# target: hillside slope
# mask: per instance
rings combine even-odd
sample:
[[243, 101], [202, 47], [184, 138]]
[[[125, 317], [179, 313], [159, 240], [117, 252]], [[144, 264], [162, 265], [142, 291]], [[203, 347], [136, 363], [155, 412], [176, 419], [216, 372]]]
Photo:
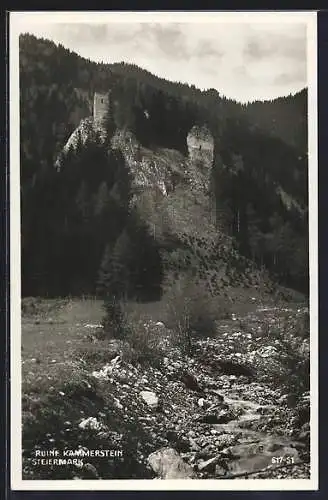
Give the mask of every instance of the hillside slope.
[[[269, 283], [268, 271], [274, 280], [306, 291], [308, 279], [307, 262], [307, 186], [306, 119], [304, 112], [306, 92], [269, 102], [244, 105], [223, 98], [215, 91], [202, 92], [192, 86], [162, 80], [137, 67], [124, 64], [96, 64], [46, 40], [40, 40], [25, 34], [20, 40], [21, 109], [22, 249], [24, 294], [89, 293], [95, 290], [100, 268], [111, 255], [129, 253], [125, 247], [146, 237], [149, 244], [148, 259], [158, 262], [154, 280], [159, 286], [168, 263], [174, 269], [173, 261], [195, 268], [203, 276], [205, 268], [215, 269], [224, 276], [235, 276], [235, 269], [261, 269], [259, 281]], [[109, 119], [105, 135], [93, 130], [92, 107], [94, 91], [111, 93]], [[187, 138], [195, 126], [209, 130], [213, 148], [210, 156], [192, 147]], [[233, 285], [253, 283], [252, 279], [230, 277], [227, 281]], [[70, 137], [76, 137], [70, 147], [65, 147]], [[219, 258], [220, 252], [225, 253], [224, 266]], [[140, 280], [144, 266], [139, 258]], [[64, 155], [62, 168], [56, 161]], [[134, 256], [141, 256], [137, 245]], [[220, 282], [216, 273], [212, 282]], [[85, 126], [85, 135], [78, 133]], [[206, 246], [205, 257], [200, 249]], [[131, 215], [131, 206], [137, 207]]]

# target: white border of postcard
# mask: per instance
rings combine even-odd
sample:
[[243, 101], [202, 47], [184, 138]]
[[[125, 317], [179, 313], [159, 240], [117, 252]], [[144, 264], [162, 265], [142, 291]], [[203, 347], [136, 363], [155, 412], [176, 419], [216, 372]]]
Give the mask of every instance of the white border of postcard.
[[[122, 490], [238, 490], [318, 490], [318, 270], [317, 193], [317, 15], [316, 11], [306, 12], [204, 12], [43, 12], [10, 12], [9, 19], [10, 123], [10, 253], [11, 338], [11, 461], [11, 489], [16, 490], [103, 490], [107, 491]], [[288, 23], [301, 22], [307, 24], [308, 121], [309, 139], [309, 214], [310, 284], [311, 392], [311, 479], [291, 479], [179, 480], [47, 480], [22, 480], [21, 411], [21, 319], [20, 304], [21, 296], [20, 273], [20, 199], [19, 74], [19, 32], [26, 32], [26, 21], [37, 23], [71, 23], [82, 22], [91, 23], [152, 22], [243, 23], [247, 22], [272, 23]]]

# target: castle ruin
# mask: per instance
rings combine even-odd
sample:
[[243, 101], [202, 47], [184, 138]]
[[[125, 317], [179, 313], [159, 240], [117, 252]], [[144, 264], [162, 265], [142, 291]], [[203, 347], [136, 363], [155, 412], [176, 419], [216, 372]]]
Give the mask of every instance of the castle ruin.
[[209, 129], [205, 125], [201, 126], [194, 125], [187, 135], [188, 159], [188, 168], [193, 187], [198, 186], [207, 191], [209, 189], [211, 168], [213, 163], [214, 155], [214, 139]]
[[94, 123], [101, 127], [103, 124], [108, 114], [109, 108], [109, 93], [101, 93], [95, 92], [94, 96], [93, 113]]
[[209, 129], [205, 125], [200, 127], [201, 126], [194, 125], [188, 134], [187, 139], [187, 144], [190, 157], [191, 156], [197, 155], [198, 152], [203, 152], [207, 154], [211, 157], [211, 161], [213, 160], [214, 150], [214, 140], [212, 135]]

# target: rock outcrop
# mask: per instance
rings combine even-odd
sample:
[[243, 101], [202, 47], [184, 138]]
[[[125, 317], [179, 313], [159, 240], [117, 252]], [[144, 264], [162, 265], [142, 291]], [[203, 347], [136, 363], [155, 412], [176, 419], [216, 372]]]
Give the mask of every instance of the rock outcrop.
[[213, 163], [214, 155], [214, 140], [212, 134], [206, 126], [195, 126], [190, 131], [187, 137], [188, 155], [188, 168], [191, 178], [193, 187], [207, 191], [209, 186], [210, 172]]
[[155, 393], [151, 391], [141, 391], [140, 394], [141, 399], [147, 404], [147, 406], [153, 409], [156, 409], [158, 406], [159, 400]]
[[79, 125], [70, 136], [63, 148], [55, 163], [55, 167], [59, 172], [62, 165], [62, 161], [67, 155], [70, 151], [75, 152], [79, 145], [84, 146], [89, 141], [94, 141], [99, 140], [104, 144], [107, 135], [105, 130], [98, 121], [94, 121], [93, 117], [89, 117], [82, 120]]
[[[133, 186], [136, 193], [148, 188], [155, 189], [165, 197], [175, 189], [176, 185], [182, 182], [192, 188], [207, 189], [210, 169], [213, 161], [214, 143], [211, 133], [205, 126], [201, 127], [194, 126], [186, 138], [188, 149], [188, 157], [176, 150], [165, 148], [147, 149], [140, 144], [133, 133], [126, 129], [117, 129], [111, 139], [110, 144], [111, 149], [119, 149], [122, 153], [124, 158], [132, 173]], [[109, 104], [107, 95], [96, 93], [94, 97], [93, 116], [82, 119], [80, 123], [68, 139], [55, 163], [55, 167], [59, 172], [63, 160], [70, 151], [74, 152], [79, 147], [85, 146], [87, 142], [98, 141], [103, 144], [107, 138], [107, 133], [104, 121]]]
[[153, 453], [148, 457], [148, 461], [150, 465], [159, 478], [163, 479], [189, 479], [195, 477], [192, 469], [180, 456], [174, 449], [165, 447]]

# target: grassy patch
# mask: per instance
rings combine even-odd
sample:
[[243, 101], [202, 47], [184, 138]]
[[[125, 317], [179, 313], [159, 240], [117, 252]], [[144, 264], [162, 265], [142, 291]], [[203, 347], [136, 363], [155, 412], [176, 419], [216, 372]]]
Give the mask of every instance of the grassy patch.
[[[107, 380], [105, 384], [90, 376], [89, 371], [79, 364], [67, 363], [57, 367], [52, 373], [53, 378], [50, 387], [47, 381], [38, 385], [30, 386], [28, 393], [24, 391], [23, 400], [23, 460], [24, 470], [23, 475], [25, 479], [71, 479], [79, 475], [85, 478], [90, 477], [86, 469], [78, 470], [74, 464], [63, 467], [53, 466], [44, 466], [32, 463], [38, 449], [43, 451], [56, 449], [60, 452], [81, 448], [95, 450], [121, 450], [124, 456], [110, 460], [106, 460], [98, 457], [85, 460], [94, 467], [99, 477], [105, 479], [143, 477], [147, 476], [147, 471], [141, 463], [138, 454], [140, 443], [145, 442], [147, 437], [145, 432], [138, 423], [124, 418], [124, 410], [115, 406], [114, 399], [117, 390]], [[99, 427], [95, 428], [90, 427], [82, 428], [78, 425], [86, 419], [94, 418]]]
[[103, 326], [103, 332], [100, 332], [100, 338], [105, 339], [117, 339], [122, 341], [121, 350], [121, 355], [125, 361], [136, 363], [149, 364], [159, 366], [165, 353], [165, 341], [168, 336], [168, 331], [162, 328], [147, 315], [141, 308], [134, 309], [128, 304], [123, 301], [118, 301], [113, 297], [109, 297], [104, 303], [105, 314], [102, 322]]
[[26, 312], [22, 314], [22, 375], [24, 383], [37, 383], [47, 378], [56, 364], [70, 361], [75, 358], [74, 354], [79, 347], [85, 347], [86, 337], [94, 332], [94, 325], [100, 324], [102, 313], [102, 302], [90, 299], [86, 300], [59, 299], [57, 304], [55, 300], [47, 300], [36, 299], [37, 309], [33, 315]]
[[230, 316], [230, 308], [227, 302], [221, 297], [211, 295], [206, 282], [193, 279], [191, 276], [187, 275], [176, 280], [169, 278], [164, 286], [164, 293], [163, 300], [166, 305], [166, 311], [165, 322], [176, 334], [179, 342], [187, 351], [191, 351], [193, 338], [209, 337], [217, 335], [217, 321], [226, 318]]
[[[87, 300], [50, 301], [37, 301], [38, 309], [33, 315], [24, 313], [22, 319], [22, 368], [23, 472], [24, 479], [71, 479], [77, 474], [88, 479], [88, 471], [78, 470], [74, 465], [61, 467], [36, 465], [32, 463], [36, 450], [53, 450], [76, 449], [80, 446], [91, 449], [123, 449], [123, 457], [107, 461], [102, 458], [89, 459], [101, 478], [118, 478], [147, 477], [148, 472], [139, 457], [139, 444], [149, 442], [145, 432], [139, 424], [130, 419], [126, 422], [124, 410], [115, 405], [116, 388], [106, 381], [106, 383], [91, 376], [92, 371], [103, 366], [115, 355], [115, 347], [107, 341], [92, 343], [87, 338], [95, 333], [95, 326], [101, 322], [102, 314], [102, 301]], [[82, 429], [78, 427], [82, 419], [92, 417], [102, 424], [102, 429]], [[49, 324], [46, 311], [51, 313], [53, 321]], [[34, 318], [42, 316], [43, 321], [35, 322]]]

